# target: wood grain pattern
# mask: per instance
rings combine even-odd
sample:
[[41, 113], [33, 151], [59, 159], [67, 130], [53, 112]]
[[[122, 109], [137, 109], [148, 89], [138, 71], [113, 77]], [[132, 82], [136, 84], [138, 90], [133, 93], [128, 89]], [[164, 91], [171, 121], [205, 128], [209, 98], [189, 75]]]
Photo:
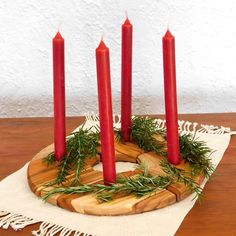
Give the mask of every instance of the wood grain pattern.
[[[48, 202], [68, 210], [85, 214], [100, 215], [108, 215], [112, 216], [117, 215], [124, 215], [140, 213], [164, 207], [181, 200], [190, 195], [191, 193], [185, 185], [176, 183], [169, 186], [167, 189], [158, 191], [150, 195], [139, 198], [132, 195], [126, 196], [119, 196], [111, 201], [103, 203], [99, 203], [93, 194], [81, 194], [83, 195], [75, 194], [70, 195], [60, 194], [56, 194], [48, 198]], [[28, 167], [28, 181], [32, 191], [39, 197], [43, 197], [46, 192], [51, 190], [55, 187], [44, 187], [47, 183], [55, 179], [58, 170], [57, 166], [50, 167], [41, 160], [54, 150], [53, 144], [42, 150], [33, 158]], [[135, 144], [127, 142], [128, 143], [122, 143], [116, 142], [115, 145], [116, 153], [119, 157], [116, 160], [143, 163], [148, 167], [149, 172], [152, 176], [165, 174], [161, 168], [160, 163], [163, 157], [152, 152], [146, 153]], [[86, 167], [85, 171], [81, 173], [81, 184], [90, 184], [103, 183], [103, 175], [101, 171], [94, 170], [93, 166], [98, 163], [100, 159], [98, 155], [96, 158], [88, 158], [85, 165]], [[129, 176], [136, 175], [137, 171], [128, 171], [121, 174], [124, 176]], [[182, 162], [177, 167], [181, 169], [187, 169], [189, 164]], [[73, 172], [68, 178], [68, 179], [63, 185], [70, 184], [74, 175]], [[203, 178], [198, 178], [199, 185], [203, 180]], [[98, 148], [99, 152], [102, 149]], [[157, 137], [160, 141], [160, 137]]]
[[[204, 197], [204, 202], [200, 205], [197, 201], [194, 206], [184, 219], [175, 236], [193, 236], [197, 235], [208, 236], [235, 235], [236, 223], [236, 218], [233, 217], [236, 211], [236, 158], [236, 134], [231, 139], [229, 146], [225, 153], [221, 162], [217, 168], [216, 172], [213, 176], [213, 180], [207, 183], [203, 191]], [[37, 151], [41, 149], [53, 141], [53, 118], [2, 118], [0, 121], [0, 180], [22, 167], [26, 162], [30, 161]], [[231, 127], [232, 130], [236, 130], [236, 113], [223, 113], [219, 114], [190, 114], [180, 115], [179, 119], [197, 122], [204, 124], [222, 125], [227, 127]], [[0, 228], [0, 236], [26, 236], [31, 235], [31, 231], [38, 228], [40, 224], [36, 224], [27, 227], [20, 231], [16, 232], [12, 229], [5, 230]], [[67, 134], [84, 121], [84, 117], [67, 118]], [[158, 115], [159, 119], [164, 116]]]

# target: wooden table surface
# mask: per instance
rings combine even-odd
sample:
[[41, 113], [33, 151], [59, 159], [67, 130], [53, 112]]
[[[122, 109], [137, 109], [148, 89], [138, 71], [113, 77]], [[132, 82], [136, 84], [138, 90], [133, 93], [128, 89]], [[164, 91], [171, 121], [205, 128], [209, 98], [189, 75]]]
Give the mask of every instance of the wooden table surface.
[[[204, 200], [201, 204], [197, 202], [192, 209], [187, 215], [178, 230], [175, 236], [189, 236], [193, 235], [210, 236], [212, 235], [217, 236], [231, 236], [236, 235], [236, 146], [236, 134], [231, 139], [229, 146], [211, 181], [207, 183], [204, 189]], [[31, 160], [34, 155], [43, 148], [53, 142], [53, 118], [15, 118], [7, 119], [0, 119], [0, 180], [19, 169], [26, 163]], [[178, 116], [181, 119], [198, 122], [198, 123], [218, 125], [229, 127], [233, 130], [236, 130], [236, 113], [223, 113], [221, 114], [196, 114], [192, 115], [188, 114]], [[27, 235], [31, 235], [30, 231], [39, 225], [33, 225], [26, 228], [19, 232], [16, 232], [11, 229], [7, 230], [0, 229], [0, 236]], [[84, 117], [71, 117], [67, 119], [67, 133], [71, 132], [73, 129], [83, 122]], [[0, 193], [0, 200], [2, 195], [5, 193]], [[162, 115], [157, 117], [163, 118]]]

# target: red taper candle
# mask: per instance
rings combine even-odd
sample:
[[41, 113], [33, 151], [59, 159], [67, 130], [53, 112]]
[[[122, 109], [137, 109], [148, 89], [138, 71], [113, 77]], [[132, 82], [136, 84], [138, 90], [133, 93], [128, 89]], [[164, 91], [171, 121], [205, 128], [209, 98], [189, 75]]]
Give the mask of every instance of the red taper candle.
[[177, 102], [176, 85], [176, 77], [175, 54], [175, 39], [168, 29], [163, 39], [163, 60], [164, 78], [165, 100], [166, 117], [167, 139], [168, 155], [168, 159], [170, 163], [176, 165], [180, 163], [180, 149], [179, 145], [178, 126]]
[[122, 64], [121, 73], [121, 130], [124, 141], [130, 141], [131, 128], [132, 122], [132, 117], [131, 119], [132, 113], [132, 39], [133, 27], [128, 18], [127, 18], [123, 25], [122, 26], [122, 59], [121, 66]]
[[54, 137], [55, 153], [55, 157], [57, 161], [59, 161], [65, 156], [66, 152], [66, 138], [65, 115], [65, 84], [64, 61], [64, 40], [59, 32], [58, 32], [54, 38], [53, 39], [53, 69], [54, 91]]
[[114, 143], [113, 117], [112, 106], [111, 84], [110, 77], [110, 68], [109, 47], [108, 49], [102, 39], [96, 51], [96, 58], [97, 74], [98, 94], [99, 108], [100, 120], [101, 142], [101, 149], [102, 157], [103, 171], [104, 183], [108, 185], [116, 182], [115, 154]]

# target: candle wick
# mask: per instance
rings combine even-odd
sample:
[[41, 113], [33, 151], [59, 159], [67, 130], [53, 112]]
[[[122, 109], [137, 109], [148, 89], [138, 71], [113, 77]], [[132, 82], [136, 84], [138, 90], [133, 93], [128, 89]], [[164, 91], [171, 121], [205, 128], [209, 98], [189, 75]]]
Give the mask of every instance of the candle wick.
[[60, 32], [62, 24], [61, 20], [60, 22], [59, 20], [58, 27], [58, 32]]
[[105, 35], [104, 31], [101, 36], [101, 41], [104, 41]]
[[170, 20], [168, 20], [167, 25], [167, 29], [169, 32], [170, 26]]
[[125, 10], [125, 14], [126, 18], [128, 18], [128, 14], [127, 10]]

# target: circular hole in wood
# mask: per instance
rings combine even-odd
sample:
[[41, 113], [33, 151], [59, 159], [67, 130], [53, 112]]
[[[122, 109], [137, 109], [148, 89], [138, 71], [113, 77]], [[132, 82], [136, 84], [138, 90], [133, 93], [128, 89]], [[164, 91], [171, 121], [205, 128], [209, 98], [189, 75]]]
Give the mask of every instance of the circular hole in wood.
[[[135, 170], [138, 165], [134, 163], [128, 162], [116, 162], [116, 172], [119, 173], [129, 171], [131, 171]], [[93, 169], [99, 171], [103, 171], [102, 163], [100, 161], [100, 163], [94, 166], [93, 165]]]

